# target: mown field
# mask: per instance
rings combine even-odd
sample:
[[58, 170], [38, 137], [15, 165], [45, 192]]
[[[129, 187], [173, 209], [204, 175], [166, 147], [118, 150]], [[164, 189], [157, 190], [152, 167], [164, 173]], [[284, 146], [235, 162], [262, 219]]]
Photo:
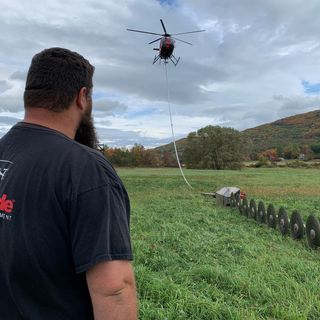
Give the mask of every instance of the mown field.
[[239, 171], [185, 170], [186, 176], [194, 189], [189, 189], [184, 183], [177, 169], [118, 169], [131, 197], [132, 212], [131, 227], [135, 259], [134, 263], [140, 302], [140, 319], [148, 320], [205, 319], [320, 319], [320, 251], [310, 250], [306, 240], [295, 241], [288, 237], [282, 237], [280, 233], [243, 216], [233, 209], [217, 207], [213, 199], [202, 197], [201, 192], [212, 192], [223, 186], [237, 186], [246, 191], [249, 199], [263, 200], [267, 206], [271, 201], [277, 210], [283, 205], [289, 213], [296, 209], [306, 218], [311, 212], [320, 215], [320, 171], [313, 169], [274, 169], [246, 169]]

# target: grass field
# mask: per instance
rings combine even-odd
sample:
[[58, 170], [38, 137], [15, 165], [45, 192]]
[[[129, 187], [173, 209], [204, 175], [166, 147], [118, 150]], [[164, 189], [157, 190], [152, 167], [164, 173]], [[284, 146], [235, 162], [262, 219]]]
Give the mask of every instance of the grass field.
[[320, 215], [320, 171], [312, 169], [248, 169], [236, 171], [185, 170], [186, 175], [192, 186], [191, 190], [185, 185], [177, 169], [119, 169], [118, 171], [128, 190], [131, 199], [132, 211], [131, 228], [135, 259], [134, 263], [140, 302], [140, 319], [150, 320], [205, 319], [320, 319], [320, 252], [309, 249], [306, 240], [298, 242], [288, 237], [282, 237], [280, 233], [243, 216], [233, 209], [217, 207], [213, 199], [204, 198], [200, 192], [212, 192], [223, 186], [237, 186], [246, 191], [249, 199], [262, 200], [267, 204], [272, 202], [277, 210], [283, 205], [290, 214], [295, 209], [300, 211], [305, 219], [311, 212]]

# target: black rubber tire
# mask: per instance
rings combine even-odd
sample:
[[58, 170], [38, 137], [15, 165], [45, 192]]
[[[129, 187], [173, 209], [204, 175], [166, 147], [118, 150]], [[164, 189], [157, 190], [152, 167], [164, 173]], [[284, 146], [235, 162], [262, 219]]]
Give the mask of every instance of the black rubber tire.
[[303, 238], [304, 234], [304, 226], [302, 218], [299, 212], [295, 210], [295, 212], [294, 210], [291, 216], [290, 223], [290, 225], [291, 235], [294, 240], [299, 240]]
[[249, 209], [248, 203], [246, 197], [244, 200], [243, 198], [242, 207], [242, 214], [247, 217], [248, 217]]
[[279, 230], [282, 235], [285, 236], [289, 234], [290, 226], [288, 215], [286, 211], [282, 206], [279, 210], [278, 217]]
[[267, 210], [267, 224], [269, 228], [271, 228], [275, 229], [277, 225], [277, 220], [274, 206], [272, 205], [274, 204], [269, 204]]
[[257, 210], [255, 201], [256, 200], [252, 199], [250, 201], [250, 212], [249, 216], [254, 219], [256, 219]]
[[257, 221], [260, 223], [265, 223], [266, 221], [266, 215], [264, 203], [261, 200], [258, 205], [257, 216]]
[[318, 247], [320, 247], [320, 224], [318, 218], [314, 215], [313, 214], [309, 216], [306, 223], [306, 234], [309, 246], [314, 249]]

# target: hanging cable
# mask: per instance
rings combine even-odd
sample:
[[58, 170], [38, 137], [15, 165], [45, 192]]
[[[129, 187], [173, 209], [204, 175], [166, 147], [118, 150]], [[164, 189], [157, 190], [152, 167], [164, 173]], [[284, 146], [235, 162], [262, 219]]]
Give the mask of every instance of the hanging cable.
[[174, 132], [173, 125], [171, 107], [169, 91], [169, 87], [167, 69], [167, 64], [166, 62], [164, 63], [165, 67], [166, 81], [167, 97], [168, 107], [169, 109], [170, 121], [172, 136], [174, 146], [176, 157], [181, 174], [184, 180], [189, 187], [192, 188], [192, 187], [188, 181], [187, 180], [182, 169], [179, 157], [177, 150]]

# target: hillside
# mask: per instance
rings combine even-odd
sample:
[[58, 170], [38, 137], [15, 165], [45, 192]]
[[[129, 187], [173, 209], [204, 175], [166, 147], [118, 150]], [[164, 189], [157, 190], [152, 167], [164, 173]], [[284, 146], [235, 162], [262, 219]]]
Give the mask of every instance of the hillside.
[[[296, 115], [281, 119], [271, 123], [265, 124], [252, 128], [244, 130], [243, 132], [252, 142], [252, 150], [254, 154], [271, 148], [284, 147], [290, 144], [307, 145], [317, 142], [320, 138], [320, 110], [316, 110], [311, 112]], [[161, 153], [166, 152], [174, 152], [173, 145], [172, 143], [155, 148]], [[185, 147], [187, 139], [185, 138], [176, 141], [179, 153], [182, 153]]]
[[302, 145], [306, 144], [309, 145], [319, 140], [320, 136], [320, 110], [310, 112], [296, 115], [281, 119], [274, 122], [262, 125], [242, 131], [245, 135], [253, 141], [253, 151], [256, 152], [262, 151], [270, 148], [283, 147], [291, 143]]
[[[171, 143], [157, 147], [156, 146], [155, 150], [161, 153], [170, 152], [170, 153], [174, 153], [174, 146], [172, 142]], [[182, 154], [187, 143], [187, 138], [184, 138], [177, 140], [176, 143], [179, 155], [181, 152]]]

